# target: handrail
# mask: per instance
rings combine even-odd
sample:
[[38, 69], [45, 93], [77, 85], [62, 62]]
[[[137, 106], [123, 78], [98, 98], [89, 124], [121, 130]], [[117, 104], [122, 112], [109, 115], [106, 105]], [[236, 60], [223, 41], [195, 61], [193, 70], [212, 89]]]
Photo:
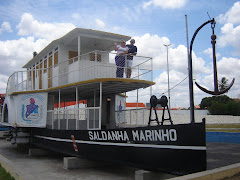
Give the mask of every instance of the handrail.
[[[28, 69], [30, 70], [19, 71], [12, 73], [8, 79], [7, 84], [6, 91], [6, 95], [17, 91], [38, 90], [39, 85], [35, 81], [39, 81], [40, 71], [43, 81], [48, 84], [48, 80], [52, 78], [56, 78], [67, 74], [71, 75], [71, 73], [79, 73], [85, 71], [91, 71], [91, 67], [92, 68], [102, 67], [96, 70], [95, 68], [93, 76], [99, 75], [99, 73], [105, 77], [109, 75], [108, 73], [116, 71], [117, 66], [115, 64], [110, 54], [115, 54], [117, 53], [106, 51], [99, 51], [95, 50], [66, 60], [64, 61], [46, 68], [43, 67], [38, 69]], [[140, 63], [132, 67], [132, 70], [139, 71], [145, 71], [142, 73], [136, 73], [137, 75], [133, 74], [131, 79], [135, 78], [139, 76], [142, 76], [152, 71], [152, 67], [144, 65], [153, 59], [149, 57], [137, 56], [133, 56], [136, 58], [140, 58]], [[71, 66], [71, 64], [75, 63], [78, 61], [79, 63], [83, 62], [89, 62], [90, 53], [101, 53], [102, 57], [107, 57], [109, 61], [103, 62], [104, 58], [99, 62], [94, 59], [94, 61], [90, 61], [95, 64], [85, 64], [85, 67], [81, 68], [80, 64], [76, 66]], [[65, 64], [69, 68], [65, 71], [54, 71], [55, 68], [60, 67]], [[102, 74], [103, 72], [102, 68], [105, 68], [106, 74]], [[68, 79], [66, 82], [60, 82], [64, 84], [69, 83]], [[49, 71], [52, 73], [50, 77], [48, 75]], [[45, 88], [41, 89], [48, 89], [45, 84]], [[126, 67], [120, 67], [124, 69], [128, 67]], [[72, 63], [70, 64], [69, 63], [72, 59]], [[36, 76], [33, 78], [33, 74]], [[150, 76], [150, 82], [152, 80]], [[84, 78], [86, 78], [85, 75], [84, 73]], [[117, 74], [115, 73], [114, 77]], [[143, 66], [141, 68], [138, 67]], [[78, 59], [75, 61], [73, 60]], [[103, 54], [106, 53], [106, 55]], [[135, 69], [137, 67], [139, 68]], [[54, 87], [56, 86], [51, 86]]]

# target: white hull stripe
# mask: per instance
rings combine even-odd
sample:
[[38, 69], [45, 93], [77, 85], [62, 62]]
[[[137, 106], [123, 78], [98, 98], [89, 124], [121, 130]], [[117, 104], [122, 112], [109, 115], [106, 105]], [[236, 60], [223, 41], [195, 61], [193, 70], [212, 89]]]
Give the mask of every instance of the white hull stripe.
[[[169, 149], [178, 149], [195, 150], [206, 150], [206, 147], [202, 146], [187, 146], [169, 145], [165, 145], [147, 144], [139, 144], [125, 143], [121, 143], [105, 142], [87, 141], [79, 140], [75, 140], [76, 143], [87, 144], [99, 145], [114, 146], [122, 146], [135, 147], [152, 148]], [[56, 141], [67, 142], [71, 142], [72, 144], [72, 140], [70, 139], [65, 139], [42, 136], [36, 135], [34, 137], [51, 140]]]

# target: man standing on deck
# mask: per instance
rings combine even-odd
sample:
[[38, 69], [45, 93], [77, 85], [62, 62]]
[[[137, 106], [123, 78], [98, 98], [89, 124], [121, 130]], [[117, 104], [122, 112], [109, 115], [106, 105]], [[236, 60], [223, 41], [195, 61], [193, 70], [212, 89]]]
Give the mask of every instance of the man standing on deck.
[[130, 45], [125, 45], [129, 48], [128, 52], [126, 65], [127, 65], [126, 73], [126, 77], [129, 78], [131, 77], [132, 70], [131, 69], [133, 62], [133, 55], [136, 55], [137, 53], [137, 48], [135, 45], [134, 47], [135, 41], [136, 40], [132, 39], [131, 38]]

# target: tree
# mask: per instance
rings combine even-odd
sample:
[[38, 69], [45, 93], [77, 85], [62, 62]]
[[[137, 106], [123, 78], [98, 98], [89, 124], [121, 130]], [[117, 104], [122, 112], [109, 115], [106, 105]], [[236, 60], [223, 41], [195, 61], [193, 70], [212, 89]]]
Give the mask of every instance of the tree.
[[222, 77], [221, 81], [219, 81], [219, 85], [218, 86], [220, 87], [218, 87], [220, 91], [222, 91], [228, 87], [228, 83], [227, 85], [228, 79], [226, 77]]
[[207, 109], [205, 108], [210, 109], [208, 108], [212, 107], [213, 103], [221, 103], [226, 104], [230, 101], [231, 101], [233, 100], [226, 95], [220, 95], [222, 96], [217, 96], [207, 97], [203, 98], [200, 104], [200, 108], [203, 109]]
[[240, 101], [235, 101], [227, 96], [225, 95], [220, 95], [222, 96], [217, 96], [207, 97], [203, 98], [200, 105], [200, 108], [203, 109], [207, 108], [208, 109], [210, 114], [215, 115], [234, 115], [239, 116], [240, 114]]

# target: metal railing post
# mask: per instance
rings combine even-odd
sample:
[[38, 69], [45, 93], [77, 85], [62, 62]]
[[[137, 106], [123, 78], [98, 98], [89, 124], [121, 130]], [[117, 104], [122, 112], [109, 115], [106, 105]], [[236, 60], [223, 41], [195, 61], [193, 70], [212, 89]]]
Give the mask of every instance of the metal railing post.
[[98, 129], [102, 128], [101, 127], [101, 120], [102, 106], [102, 82], [100, 82], [100, 104], [99, 108], [100, 106], [99, 113], [99, 124]]

